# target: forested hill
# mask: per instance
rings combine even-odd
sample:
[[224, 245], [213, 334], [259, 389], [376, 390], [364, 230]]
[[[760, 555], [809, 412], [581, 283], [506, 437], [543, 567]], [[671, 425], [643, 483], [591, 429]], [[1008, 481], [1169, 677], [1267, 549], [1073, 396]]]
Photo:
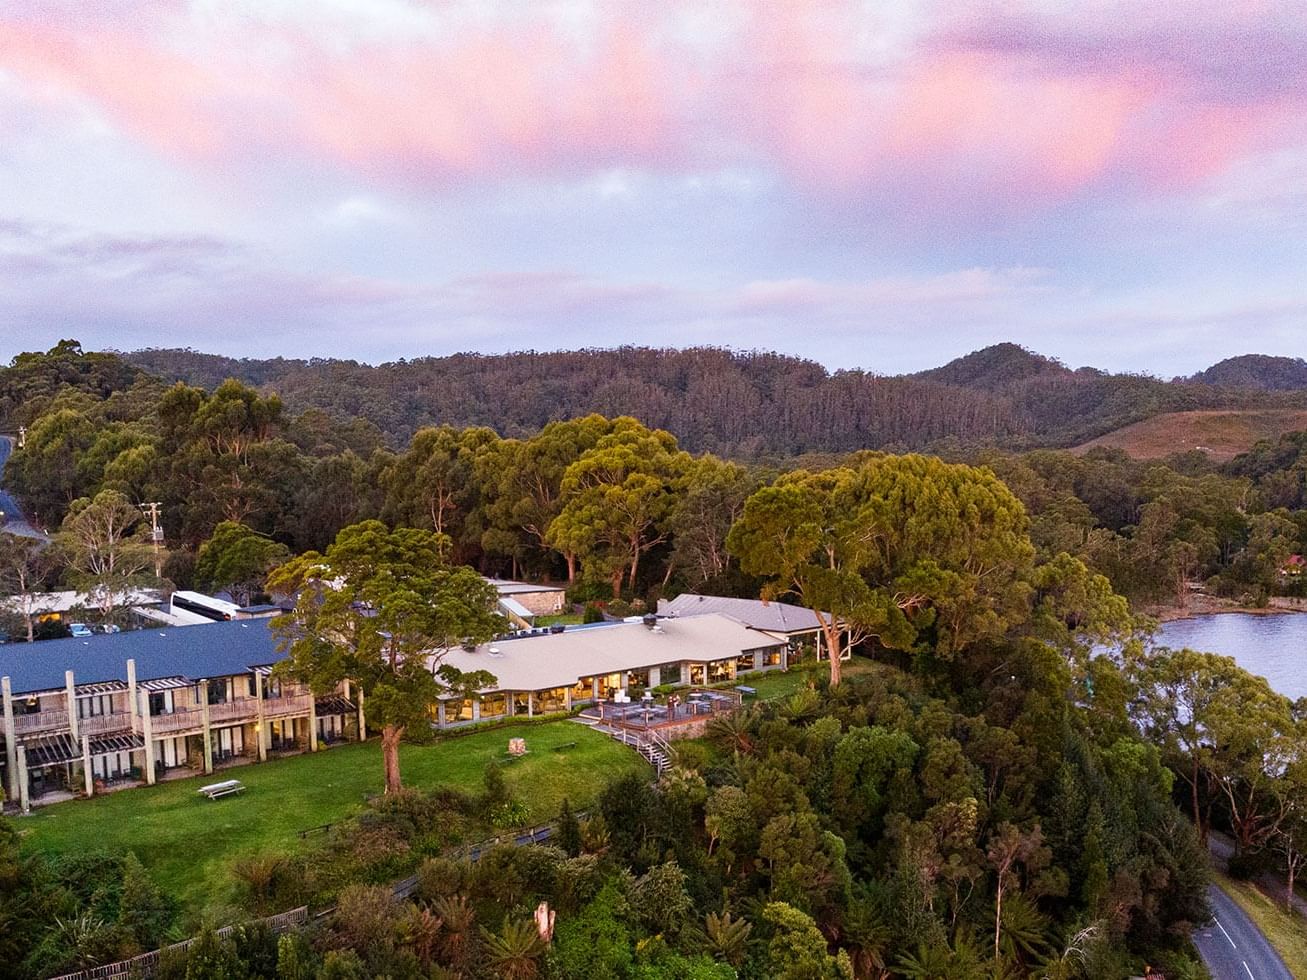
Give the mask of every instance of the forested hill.
[[1226, 359], [1199, 373], [1189, 380], [1201, 383], [1231, 387], [1250, 388], [1271, 391], [1298, 391], [1307, 390], [1307, 362], [1300, 358], [1278, 357], [1252, 354]]
[[376, 424], [396, 445], [406, 444], [415, 430], [428, 424], [487, 425], [510, 437], [533, 433], [549, 421], [597, 412], [610, 417], [626, 414], [676, 433], [686, 448], [740, 457], [847, 451], [865, 448], [931, 448], [946, 444], [991, 444], [1014, 448], [1075, 445], [1116, 428], [1164, 412], [1196, 409], [1307, 405], [1307, 393], [1279, 394], [1069, 368], [1010, 343], [984, 349], [931, 372], [889, 378], [860, 371], [828, 371], [814, 362], [775, 354], [705, 348], [666, 350], [631, 347], [556, 353], [464, 354], [369, 365], [343, 360], [232, 359], [185, 350], [147, 350], [124, 355], [132, 364], [167, 380], [181, 380], [211, 388], [229, 376], [278, 393], [293, 411], [318, 407], [340, 418], [365, 418]]

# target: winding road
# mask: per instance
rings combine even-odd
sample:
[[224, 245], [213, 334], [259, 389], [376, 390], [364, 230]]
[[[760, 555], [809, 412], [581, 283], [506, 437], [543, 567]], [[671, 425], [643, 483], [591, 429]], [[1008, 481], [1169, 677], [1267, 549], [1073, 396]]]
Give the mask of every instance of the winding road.
[[[4, 490], [0, 488], [0, 512], [7, 518], [0, 526], [0, 531], [48, 541], [48, 537], [25, 519], [15, 498]], [[14, 447], [14, 439], [10, 436], [0, 436], [0, 479], [3, 479], [3, 470]]]
[[1218, 887], [1214, 885], [1209, 888], [1209, 898], [1214, 916], [1212, 923], [1196, 932], [1192, 938], [1199, 953], [1215, 980], [1294, 980], [1293, 976], [1261, 932], [1237, 904]]

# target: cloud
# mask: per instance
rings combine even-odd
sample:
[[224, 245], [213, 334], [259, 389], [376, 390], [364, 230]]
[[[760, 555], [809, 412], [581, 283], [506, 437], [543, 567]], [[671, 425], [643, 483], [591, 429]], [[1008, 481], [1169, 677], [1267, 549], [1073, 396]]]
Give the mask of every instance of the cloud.
[[57, 106], [88, 108], [166, 154], [223, 167], [288, 159], [404, 186], [448, 187], [486, 179], [628, 172], [776, 171], [802, 193], [881, 201], [917, 211], [951, 213], [961, 204], [1000, 211], [1051, 207], [1090, 189], [1113, 193], [1141, 187], [1194, 185], [1279, 142], [1300, 139], [1307, 110], [1307, 35], [1299, 20], [1185, 2], [1148, 9], [1089, 3], [1049, 16], [1012, 9], [917, 4], [915, 17], [848, 2], [809, 4], [727, 0], [708, 9], [690, 3], [573, 5], [359, 3], [339, 0], [322, 7], [293, 2], [222, 4], [196, 1], [147, 5], [138, 18], [91, 21], [83, 6], [42, 18], [11, 17], [0, 39], [0, 66]]

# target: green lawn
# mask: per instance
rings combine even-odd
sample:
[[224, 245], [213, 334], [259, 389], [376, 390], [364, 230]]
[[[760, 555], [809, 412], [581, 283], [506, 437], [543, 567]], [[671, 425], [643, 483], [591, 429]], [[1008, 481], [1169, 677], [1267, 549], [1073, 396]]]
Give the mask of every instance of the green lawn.
[[[818, 664], [805, 664], [786, 671], [773, 670], [757, 674], [743, 673], [735, 681], [719, 686], [732, 689], [739, 684], [757, 689], [757, 699], [763, 701], [787, 697], [821, 678], [829, 676], [829, 665], [824, 662]], [[873, 661], [859, 656], [850, 661], [845, 661], [842, 666], [842, 677], [847, 678], [874, 672], [879, 666]]]
[[[16, 824], [31, 849], [57, 854], [101, 850], [136, 853], [161, 885], [194, 910], [228, 899], [231, 885], [230, 864], [240, 854], [273, 850], [288, 853], [314, 846], [299, 839], [297, 831], [337, 821], [355, 812], [382, 787], [380, 748], [376, 740], [224, 771], [219, 775], [187, 779], [39, 808]], [[544, 822], [556, 815], [565, 795], [576, 808], [587, 806], [610, 779], [630, 771], [645, 771], [648, 765], [633, 750], [568, 720], [506, 727], [445, 738], [429, 746], [403, 746], [400, 765], [406, 785], [425, 788], [448, 784], [473, 793], [479, 790], [487, 762], [506, 757], [509, 738], [525, 737], [529, 754], [504, 766], [505, 777], [513, 793], [530, 805], [532, 822]], [[239, 778], [248, 789], [244, 794], [210, 801], [196, 795], [198, 786], [224, 778]], [[554, 750], [573, 741], [576, 747]]]

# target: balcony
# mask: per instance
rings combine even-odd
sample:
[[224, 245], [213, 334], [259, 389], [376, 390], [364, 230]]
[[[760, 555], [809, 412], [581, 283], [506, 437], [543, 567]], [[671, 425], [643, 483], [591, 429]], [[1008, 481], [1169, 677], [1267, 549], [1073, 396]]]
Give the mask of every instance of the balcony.
[[305, 715], [310, 713], [313, 703], [313, 694], [301, 694], [281, 697], [269, 698], [264, 699], [264, 715], [268, 718]]
[[94, 736], [132, 730], [131, 715], [126, 712], [84, 717], [78, 720], [79, 733]]
[[185, 731], [202, 729], [203, 723], [203, 715], [200, 709], [190, 709], [155, 715], [151, 716], [151, 729], [153, 736], [167, 735]]
[[57, 710], [26, 714], [19, 714], [14, 716], [15, 735], [31, 734], [69, 729], [69, 717], [67, 712], [63, 710]]
[[209, 705], [209, 717], [211, 726], [236, 722], [254, 722], [257, 718], [257, 701], [251, 698]]

